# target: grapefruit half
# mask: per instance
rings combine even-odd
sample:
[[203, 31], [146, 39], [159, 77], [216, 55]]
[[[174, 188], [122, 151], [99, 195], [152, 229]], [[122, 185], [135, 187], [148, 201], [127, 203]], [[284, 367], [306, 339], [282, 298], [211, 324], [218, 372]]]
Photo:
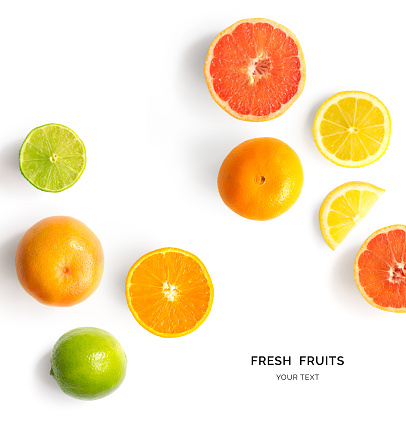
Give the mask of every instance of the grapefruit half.
[[362, 295], [372, 306], [386, 311], [395, 312], [406, 312], [406, 226], [404, 225], [393, 225], [381, 229], [375, 232], [366, 239], [356, 256], [354, 268], [354, 275], [357, 286]]
[[264, 121], [273, 119], [281, 115], [293, 104], [303, 91], [305, 80], [305, 63], [303, 53], [298, 40], [292, 32], [283, 26], [271, 20], [259, 18], [240, 20], [220, 33], [211, 44], [205, 61], [205, 77], [210, 93], [218, 105], [235, 118], [247, 121]]

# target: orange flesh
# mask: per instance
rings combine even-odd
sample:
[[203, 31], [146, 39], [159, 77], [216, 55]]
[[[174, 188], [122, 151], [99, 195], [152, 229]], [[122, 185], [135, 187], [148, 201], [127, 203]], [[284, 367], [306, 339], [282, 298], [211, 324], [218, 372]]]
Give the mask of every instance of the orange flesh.
[[301, 64], [298, 54], [298, 48], [295, 41], [279, 28], [274, 28], [271, 24], [260, 22], [255, 24], [246, 22], [239, 25], [230, 33], [220, 38], [213, 52], [213, 58], [210, 65], [210, 74], [213, 79], [213, 86], [216, 93], [222, 100], [227, 102], [232, 110], [242, 115], [266, 116], [279, 110], [283, 104], [288, 103], [297, 92], [299, 84], [302, 78], [301, 70]]
[[358, 276], [360, 285], [362, 286], [367, 296], [371, 298], [376, 305], [386, 308], [401, 309], [406, 308], [406, 267], [405, 230], [401, 229], [393, 229], [379, 234], [369, 241], [365, 250], [359, 257], [358, 262]]
[[130, 308], [137, 319], [150, 330], [160, 334], [178, 334], [186, 332], [194, 328], [204, 317], [211, 306], [212, 296], [207, 274], [195, 259], [179, 252], [168, 251], [153, 254], [147, 257], [136, 266], [132, 273], [127, 291], [127, 297]]

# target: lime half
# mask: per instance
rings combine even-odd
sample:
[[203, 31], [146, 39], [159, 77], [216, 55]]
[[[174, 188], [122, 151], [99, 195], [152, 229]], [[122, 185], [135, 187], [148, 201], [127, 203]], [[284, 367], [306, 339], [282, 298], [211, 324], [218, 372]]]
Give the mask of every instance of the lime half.
[[72, 186], [79, 179], [85, 168], [86, 164], [86, 152], [84, 144], [80, 139], [72, 130], [65, 126], [57, 124], [47, 124], [34, 129], [28, 134], [21, 147], [19, 155], [19, 164], [22, 175], [33, 185], [40, 190], [48, 192], [60, 192]]

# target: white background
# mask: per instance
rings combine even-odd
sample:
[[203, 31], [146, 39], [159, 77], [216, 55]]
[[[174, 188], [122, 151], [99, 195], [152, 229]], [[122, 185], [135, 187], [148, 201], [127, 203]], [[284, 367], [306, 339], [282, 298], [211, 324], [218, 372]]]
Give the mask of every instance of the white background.
[[[0, 330], [0, 423], [17, 424], [40, 419], [43, 424], [99, 423], [170, 424], [288, 424], [383, 423], [404, 418], [405, 342], [406, 315], [388, 313], [372, 308], [359, 294], [351, 272], [356, 252], [366, 237], [382, 226], [406, 222], [404, 176], [406, 150], [404, 132], [405, 95], [404, 14], [396, 6], [397, 2], [325, 1], [164, 1], [2, 1], [0, 5]], [[204, 81], [203, 66], [207, 49], [216, 34], [239, 19], [265, 16], [286, 26], [299, 37], [307, 64], [307, 82], [302, 96], [281, 118], [265, 123], [243, 123], [227, 115], [213, 102]], [[80, 219], [100, 237], [105, 253], [105, 272], [99, 289], [86, 301], [72, 308], [52, 308], [40, 304], [23, 291], [15, 275], [14, 256], [18, 242], [29, 226], [51, 215], [68, 215]], [[127, 271], [144, 252], [171, 245], [193, 252], [205, 263], [214, 283], [215, 297], [211, 315], [196, 332], [178, 339], [162, 339], [147, 332], [134, 320], [126, 304], [124, 286]], [[299, 201], [285, 215], [268, 222], [253, 222], [235, 215], [221, 201], [215, 184], [220, 163], [233, 147], [247, 139], [261, 136], [278, 137], [293, 147], [301, 159], [306, 177]], [[342, 89], [372, 92], [388, 106], [393, 121], [390, 148], [377, 163], [361, 169], [342, 169], [323, 158], [313, 142], [311, 130], [316, 111], [324, 100]], [[79, 326], [97, 326], [113, 333], [124, 347], [128, 358], [127, 376], [121, 388], [108, 397], [91, 403], [67, 397], [49, 375], [49, 356], [54, 343], [64, 332]], [[55, 121], [73, 129], [86, 144], [88, 162], [84, 174], [73, 187], [59, 194], [43, 193], [31, 186], [18, 172], [18, 149], [31, 128]], [[318, 209], [327, 192], [349, 180], [367, 181], [387, 190], [364, 220], [335, 252], [328, 248], [319, 232]], [[298, 367], [298, 355], [344, 355], [345, 366]], [[250, 366], [251, 355], [292, 355], [292, 367]], [[276, 373], [319, 373], [319, 381], [277, 382]]]

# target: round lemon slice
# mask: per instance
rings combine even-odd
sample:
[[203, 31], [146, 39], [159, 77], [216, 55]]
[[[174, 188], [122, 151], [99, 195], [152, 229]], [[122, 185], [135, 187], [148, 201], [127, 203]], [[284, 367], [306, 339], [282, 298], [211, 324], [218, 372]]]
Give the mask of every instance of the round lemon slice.
[[321, 153], [334, 164], [349, 168], [363, 167], [376, 161], [383, 155], [387, 148], [390, 140], [391, 126], [389, 111], [383, 103], [373, 95], [358, 91], [345, 91], [336, 94], [323, 103], [316, 115], [313, 127], [313, 135], [316, 145]]
[[385, 190], [365, 182], [349, 182], [338, 187], [329, 193], [322, 204], [319, 213], [319, 222], [321, 231], [324, 238], [329, 247], [334, 250], [345, 238], [352, 229], [364, 218], [375, 203]]

